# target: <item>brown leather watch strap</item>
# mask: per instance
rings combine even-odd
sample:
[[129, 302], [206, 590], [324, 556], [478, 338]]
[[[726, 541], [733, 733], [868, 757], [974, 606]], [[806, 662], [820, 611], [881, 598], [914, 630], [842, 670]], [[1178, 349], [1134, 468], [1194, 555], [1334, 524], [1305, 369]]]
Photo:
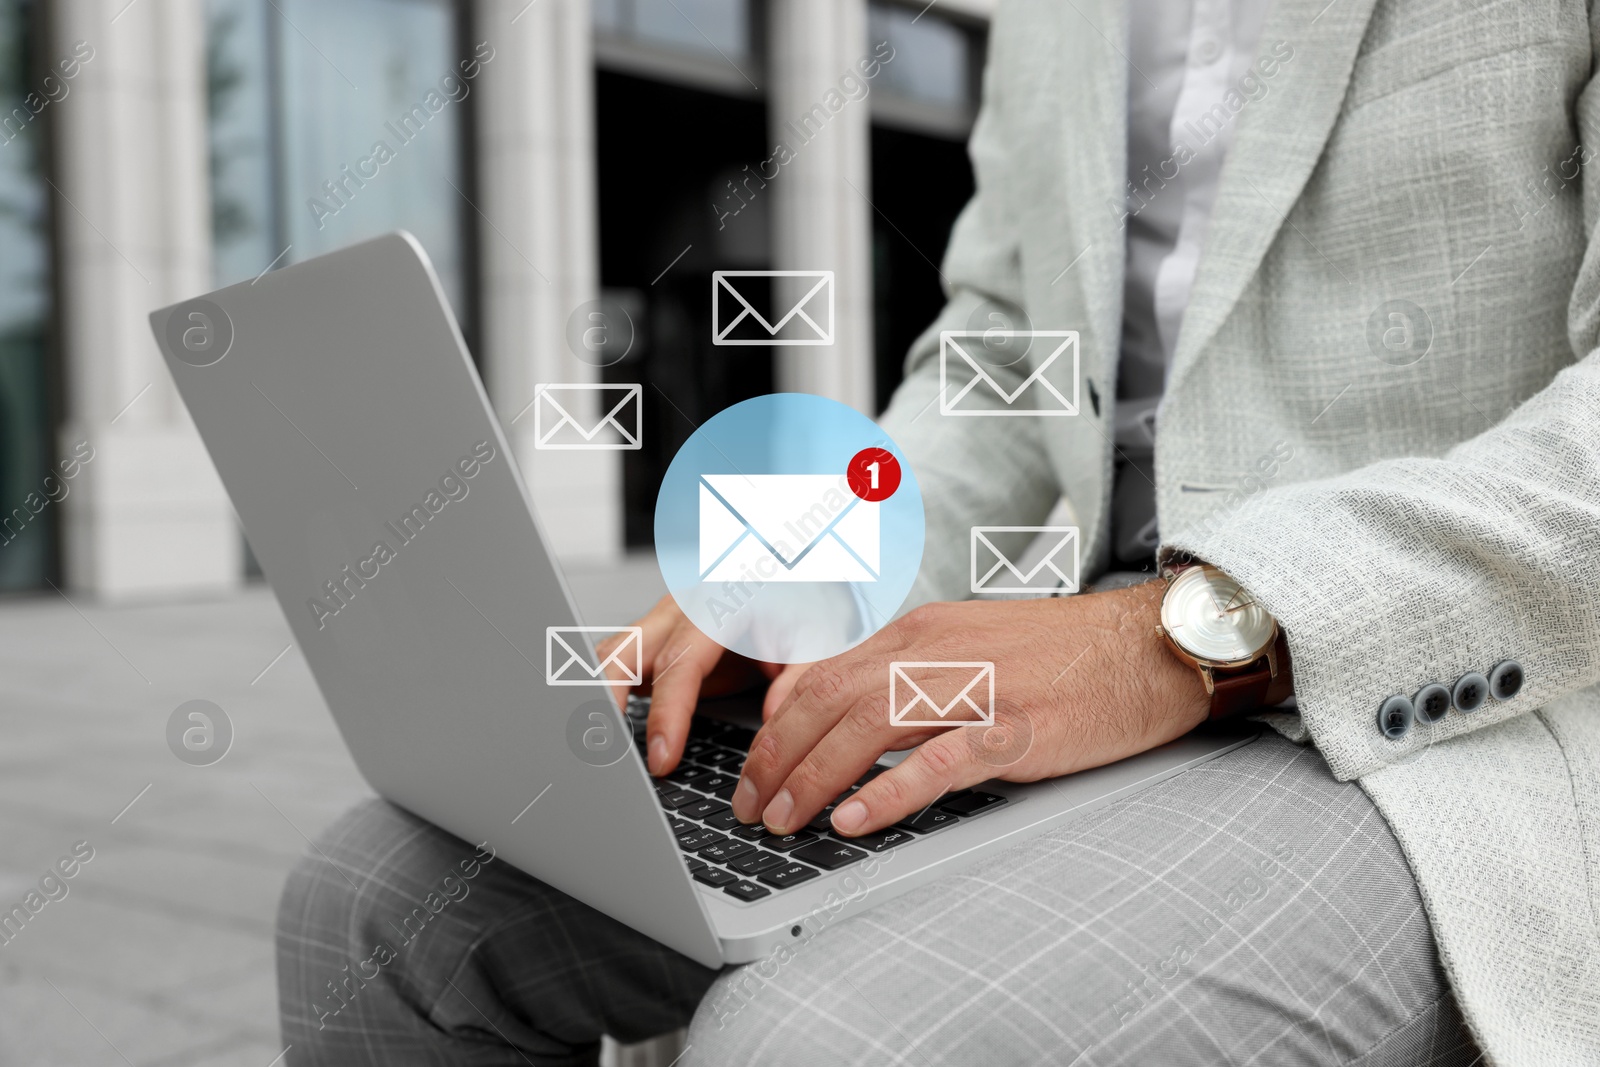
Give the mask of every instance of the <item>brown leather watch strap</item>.
[[1251, 713], [1278, 704], [1292, 695], [1293, 687], [1287, 642], [1280, 629], [1274, 644], [1274, 656], [1278, 669], [1274, 677], [1265, 655], [1253, 665], [1234, 672], [1213, 671], [1213, 689], [1209, 719], [1223, 719]]

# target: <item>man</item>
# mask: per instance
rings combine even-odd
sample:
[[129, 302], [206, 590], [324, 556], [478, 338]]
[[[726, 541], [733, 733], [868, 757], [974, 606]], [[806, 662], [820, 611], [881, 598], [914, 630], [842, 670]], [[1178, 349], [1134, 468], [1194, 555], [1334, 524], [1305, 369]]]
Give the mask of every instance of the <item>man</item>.
[[[982, 114], [970, 145], [979, 190], [955, 228], [944, 268], [950, 305], [914, 347], [884, 425], [915, 466], [928, 514], [928, 545], [911, 612], [847, 655], [777, 674], [734, 803], [737, 815], [783, 829], [803, 824], [892, 743], [883, 691], [888, 659], [992, 660], [1008, 682], [997, 713], [1033, 738], [1006, 778], [1048, 778], [1146, 750], [1232, 704], [1154, 630], [1165, 582], [1124, 584], [1153, 547], [1174, 571], [1234, 582], [1286, 635], [1292, 705], [1263, 683], [1246, 700], [1281, 732], [826, 931], [776, 967], [713, 974], [493, 860], [440, 927], [348, 997], [326, 982], [470, 847], [379, 801], [349, 814], [318, 844], [356, 888], [311, 858], [291, 876], [280, 918], [280, 990], [286, 1037], [300, 1063], [589, 1063], [603, 1032], [633, 1041], [691, 1022], [686, 1063], [1570, 1064], [1600, 1061], [1600, 358], [1600, 253], [1590, 246], [1600, 194], [1586, 167], [1600, 132], [1592, 75], [1595, 35], [1583, 4], [1542, 0], [1500, 5], [1393, 0], [1135, 1], [1016, 0], [995, 13]], [[1083, 413], [1073, 419], [942, 419], [938, 414], [938, 333], [993, 314], [1081, 334]], [[1038, 523], [1064, 495], [1085, 533], [1085, 569], [1103, 591], [1042, 601], [964, 603], [970, 526]], [[662, 604], [642, 622], [656, 676], [647, 750], [654, 774], [676, 765], [697, 693], [749, 673]], [[840, 833], [865, 833], [994, 772], [954, 730], [930, 738], [832, 815]]]

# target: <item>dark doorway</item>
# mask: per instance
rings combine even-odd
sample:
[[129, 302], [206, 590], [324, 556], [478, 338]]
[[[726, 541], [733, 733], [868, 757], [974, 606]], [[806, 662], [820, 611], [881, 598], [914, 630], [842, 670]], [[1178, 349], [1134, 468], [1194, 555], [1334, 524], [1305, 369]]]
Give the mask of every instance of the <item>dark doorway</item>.
[[975, 189], [964, 143], [874, 125], [871, 136], [872, 196], [876, 209], [873, 219], [875, 371], [877, 406], [881, 412], [901, 380], [903, 362], [911, 344], [937, 317], [945, 302], [939, 271], [954, 221]]
[[628, 548], [652, 545], [655, 500], [666, 466], [689, 435], [708, 418], [732, 404], [773, 390], [773, 366], [769, 349], [711, 345], [711, 275], [717, 269], [767, 269], [769, 258], [765, 200], [756, 192], [741, 200], [728, 188], [746, 166], [767, 157], [765, 104], [759, 100], [733, 98], [602, 69], [595, 84], [602, 290], [628, 308], [635, 321], [635, 345], [626, 359], [604, 370], [605, 381], [643, 384], [643, 449], [624, 453], [625, 536]]

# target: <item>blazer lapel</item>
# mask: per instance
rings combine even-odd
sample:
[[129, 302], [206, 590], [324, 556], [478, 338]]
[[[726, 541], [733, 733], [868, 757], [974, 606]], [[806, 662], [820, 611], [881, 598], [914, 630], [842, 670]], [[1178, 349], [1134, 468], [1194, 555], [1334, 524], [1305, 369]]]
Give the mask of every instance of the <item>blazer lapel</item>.
[[1244, 104], [1220, 179], [1214, 209], [1168, 375], [1166, 391], [1170, 396], [1238, 301], [1308, 180], [1335, 123], [1375, 0], [1274, 0], [1261, 34], [1260, 55], [1268, 55], [1278, 42], [1287, 42], [1294, 50], [1263, 98]]

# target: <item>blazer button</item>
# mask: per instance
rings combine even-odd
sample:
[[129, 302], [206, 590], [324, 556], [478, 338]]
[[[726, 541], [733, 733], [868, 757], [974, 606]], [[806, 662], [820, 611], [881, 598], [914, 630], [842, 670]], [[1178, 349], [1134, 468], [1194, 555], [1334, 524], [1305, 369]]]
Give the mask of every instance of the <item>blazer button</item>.
[[1391, 740], [1397, 740], [1403, 737], [1411, 728], [1415, 716], [1412, 701], [1402, 694], [1394, 694], [1383, 702], [1378, 715], [1378, 724], [1385, 737]]
[[1425, 724], [1433, 724], [1440, 720], [1448, 711], [1452, 703], [1452, 697], [1449, 689], [1438, 683], [1427, 683], [1412, 697], [1416, 719]]
[[1516, 695], [1521, 689], [1524, 677], [1522, 667], [1515, 661], [1506, 659], [1492, 669], [1488, 677], [1490, 693], [1498, 700], [1507, 700]]
[[1455, 708], [1460, 712], [1469, 713], [1478, 709], [1488, 696], [1489, 686], [1487, 678], [1481, 672], [1469, 672], [1457, 678], [1452, 691], [1452, 697]]

